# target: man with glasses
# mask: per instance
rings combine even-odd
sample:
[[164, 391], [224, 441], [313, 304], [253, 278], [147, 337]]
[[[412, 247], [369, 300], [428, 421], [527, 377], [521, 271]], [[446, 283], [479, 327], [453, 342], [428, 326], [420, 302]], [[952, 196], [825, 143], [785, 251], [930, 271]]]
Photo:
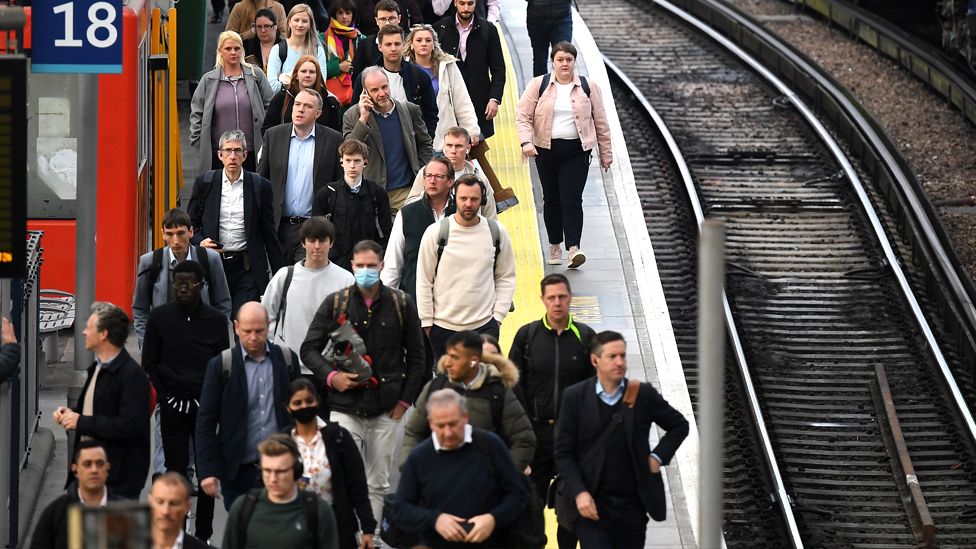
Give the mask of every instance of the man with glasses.
[[[246, 62], [260, 66], [263, 72], [267, 72], [268, 57], [273, 46], [277, 44], [283, 40], [278, 25], [279, 18], [272, 9], [264, 8], [257, 11], [252, 26], [253, 36], [244, 39], [244, 53]], [[283, 15], [280, 19], [284, 19]]]
[[[365, 4], [360, 2], [358, 13], [362, 14], [358, 28], [367, 38], [361, 47], [357, 48], [350, 75], [355, 80], [366, 67], [376, 64], [382, 57], [378, 48], [377, 34], [379, 30], [389, 25], [399, 26], [406, 32], [409, 28], [406, 19], [401, 19], [401, 6], [396, 0], [379, 0], [371, 10], [369, 5], [374, 0], [366, 0]], [[414, 0], [404, 0], [408, 10], [417, 9], [417, 17], [410, 16], [420, 22], [419, 10]], [[369, 20], [368, 15], [369, 11], [374, 11], [374, 20]]]
[[218, 155], [224, 165], [224, 170], [212, 170], [198, 176], [193, 185], [189, 208], [193, 231], [192, 242], [206, 248], [212, 249], [221, 255], [232, 301], [232, 316], [246, 302], [259, 300], [269, 280], [268, 264], [275, 271], [285, 264], [275, 228], [273, 193], [270, 182], [257, 174], [243, 170], [243, 161], [247, 157], [245, 135], [239, 130], [229, 130], [220, 137]]
[[[166, 469], [188, 477], [189, 455], [189, 438], [193, 436], [203, 379], [208, 361], [230, 346], [228, 320], [222, 313], [202, 302], [203, 269], [198, 262], [185, 260], [173, 269], [174, 301], [153, 309], [150, 314], [142, 356], [142, 365], [150, 377], [157, 392], [160, 411], [159, 419]], [[201, 539], [206, 540], [212, 535], [213, 499], [205, 494], [199, 494], [195, 534]]]
[[[475, 175], [483, 184], [486, 188], [490, 188], [490, 182], [477, 164], [467, 159], [472, 147], [472, 137], [466, 129], [458, 126], [447, 129], [444, 136], [443, 151], [444, 157], [450, 161], [454, 169], [454, 181], [467, 174]], [[420, 199], [425, 190], [424, 172], [419, 172], [404, 204], [409, 204]], [[493, 193], [488, 193], [487, 198], [481, 209], [481, 215], [486, 218], [497, 219], [497, 209]]]

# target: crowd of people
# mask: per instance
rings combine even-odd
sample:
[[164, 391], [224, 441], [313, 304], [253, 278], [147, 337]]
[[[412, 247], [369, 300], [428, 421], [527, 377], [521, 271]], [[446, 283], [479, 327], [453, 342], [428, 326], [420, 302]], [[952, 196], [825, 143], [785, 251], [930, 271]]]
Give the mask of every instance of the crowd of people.
[[[572, 317], [570, 280], [552, 273], [539, 282], [545, 316], [520, 328], [506, 354], [498, 342], [501, 325], [515, 305], [516, 267], [514, 250], [493, 196], [499, 182], [471, 156], [473, 148], [491, 137], [506, 81], [499, 35], [499, 0], [432, 0], [429, 4], [340, 0], [286, 5], [273, 0], [243, 0], [231, 5], [226, 29], [219, 35], [215, 68], [202, 76], [191, 101], [190, 138], [201, 159], [187, 210], [173, 209], [160, 221], [165, 246], [139, 258], [132, 311], [142, 364], [125, 351], [130, 319], [119, 306], [98, 301], [86, 321], [86, 346], [95, 356], [77, 404], [56, 409], [53, 419], [76, 438], [65, 494], [43, 512], [31, 547], [65, 547], [68, 505], [101, 506], [114, 499], [138, 500], [151, 473], [152, 538], [156, 549], [204, 547], [211, 540], [216, 499], [230, 512], [220, 545], [226, 549], [276, 547], [371, 548], [384, 544], [395, 547], [544, 547], [543, 505], [556, 507], [560, 548], [642, 547], [648, 515], [660, 521], [666, 510], [660, 467], [667, 464], [688, 432], [688, 423], [649, 384], [626, 381], [626, 344], [620, 333], [595, 331]], [[613, 161], [600, 87], [576, 73], [568, 0], [529, 0], [535, 72], [515, 110], [523, 156], [535, 159], [542, 184], [549, 264], [581, 267], [582, 193], [594, 148], [604, 169]], [[652, 422], [668, 432], [652, 450], [647, 439]], [[185, 530], [192, 497], [197, 498], [191, 535]], [[214, 23], [223, 17], [223, 0], [214, 0]]]

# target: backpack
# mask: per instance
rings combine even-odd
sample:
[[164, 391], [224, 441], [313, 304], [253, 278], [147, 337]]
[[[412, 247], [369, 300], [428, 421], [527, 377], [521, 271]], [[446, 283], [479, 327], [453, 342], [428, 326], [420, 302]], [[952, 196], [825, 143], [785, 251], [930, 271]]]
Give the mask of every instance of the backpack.
[[276, 336], [284, 323], [287, 307], [287, 294], [294, 276], [294, 265], [288, 265], [285, 280], [281, 295], [279, 301], [279, 305], [277, 311], [277, 315], [274, 335]]
[[[333, 318], [337, 319], [346, 314], [353, 286], [351, 286], [333, 293]], [[402, 330], [404, 317], [403, 308], [403, 292], [390, 287], [391, 292], [398, 320]]]
[[[161, 273], [165, 247], [154, 250], [150, 265], [147, 270], [138, 274], [148, 273], [150, 283], [147, 287], [147, 300], [151, 305], [154, 285]], [[195, 246], [197, 254], [197, 262], [201, 265], [208, 288], [209, 304], [215, 306], [216, 301], [214, 284], [212, 282], [210, 261], [205, 248], [199, 246]]]
[[[380, 197], [373, 190], [371, 185], [366, 185], [367, 181], [364, 177], [362, 181], [361, 192], [364, 190], [369, 194], [373, 208], [374, 218], [374, 224], [380, 241], [388, 235], [384, 235], [382, 229], [379, 224], [380, 210]], [[336, 188], [331, 185], [327, 185], [327, 189], [332, 192], [326, 194], [326, 203], [323, 209], [323, 215], [332, 222], [333, 220], [333, 212], [335, 205], [335, 197], [338, 192]]]
[[[589, 84], [585, 76], [579, 75], [581, 87], [585, 95], [589, 98], [590, 96], [590, 89]], [[538, 93], [540, 97], [548, 86], [549, 82], [550, 82], [552, 73], [547, 73], [543, 78]]]
[[[503, 436], [504, 431], [503, 416], [505, 400], [505, 388], [502, 382], [493, 383], [488, 384], [490, 411], [492, 423], [492, 430], [500, 437], [504, 440], [506, 436]], [[448, 386], [448, 375], [437, 375], [431, 380], [428, 395], [440, 389], [449, 388], [460, 393], [456, 386]]]
[[[304, 517], [306, 522], [309, 540], [308, 541], [309, 547], [318, 548], [318, 498], [314, 493], [304, 490], [299, 490], [299, 496], [302, 500]], [[238, 522], [238, 534], [240, 547], [245, 547], [247, 539], [247, 527], [253, 515], [261, 493], [262, 489], [253, 489], [246, 495]]]
[[[441, 258], [449, 238], [450, 228], [450, 215], [440, 221], [438, 236], [437, 259], [434, 274], [436, 276]], [[488, 224], [494, 247], [494, 261], [497, 262], [497, 258], [500, 252], [500, 230], [496, 221], [485, 218]]]

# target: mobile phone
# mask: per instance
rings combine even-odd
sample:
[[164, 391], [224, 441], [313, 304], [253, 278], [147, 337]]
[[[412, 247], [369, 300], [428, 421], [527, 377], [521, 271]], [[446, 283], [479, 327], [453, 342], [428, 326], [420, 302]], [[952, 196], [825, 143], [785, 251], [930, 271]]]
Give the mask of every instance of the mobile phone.
[[461, 523], [462, 528], [468, 533], [470, 533], [474, 526], [474, 523], [468, 522], [465, 522]]
[[212, 244], [218, 249], [221, 249], [225, 246], [220, 242], [215, 240], [211, 240]]

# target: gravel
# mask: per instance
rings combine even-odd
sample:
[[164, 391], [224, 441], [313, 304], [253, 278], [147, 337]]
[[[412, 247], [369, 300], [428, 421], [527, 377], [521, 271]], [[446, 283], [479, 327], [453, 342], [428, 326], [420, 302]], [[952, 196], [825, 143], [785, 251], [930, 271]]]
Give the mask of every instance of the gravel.
[[[766, 26], [816, 62], [849, 90], [879, 122], [907, 160], [932, 201], [963, 198], [976, 194], [976, 130], [942, 99], [899, 67], [870, 48], [852, 40], [848, 34], [831, 28], [820, 21], [803, 17], [787, 21], [762, 17], [793, 12], [785, 3], [777, 0], [732, 0], [732, 4], [763, 21]], [[976, 209], [961, 211], [956, 207], [951, 212], [943, 210], [938, 214], [971, 278], [976, 272]]]

